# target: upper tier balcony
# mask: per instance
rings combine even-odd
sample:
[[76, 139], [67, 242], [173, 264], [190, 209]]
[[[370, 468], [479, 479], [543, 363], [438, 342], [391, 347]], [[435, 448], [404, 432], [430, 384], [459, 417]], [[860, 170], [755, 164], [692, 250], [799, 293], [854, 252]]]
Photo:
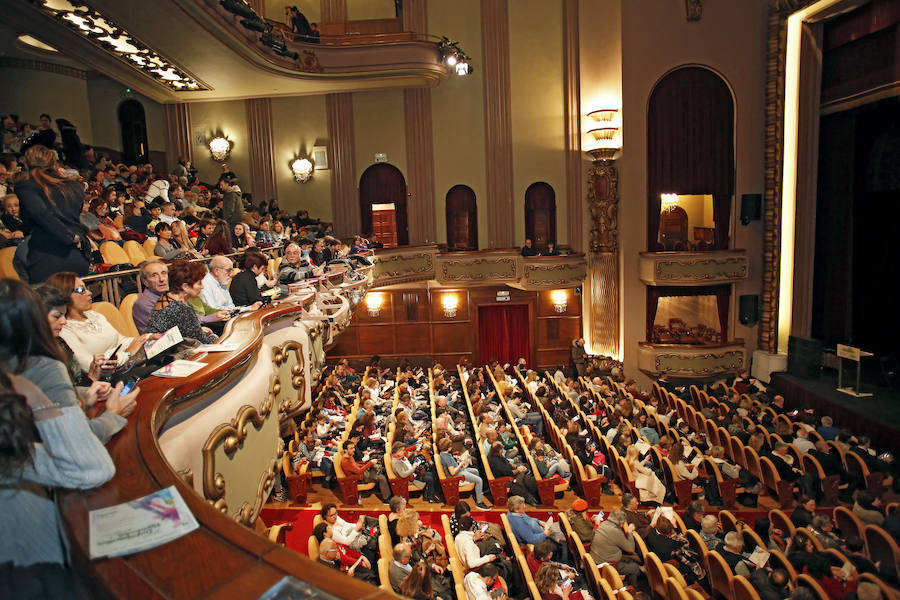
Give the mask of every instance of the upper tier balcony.
[[749, 276], [749, 261], [746, 250], [740, 249], [697, 252], [640, 252], [639, 277], [645, 284], [655, 286], [707, 286], [736, 283], [746, 280]]

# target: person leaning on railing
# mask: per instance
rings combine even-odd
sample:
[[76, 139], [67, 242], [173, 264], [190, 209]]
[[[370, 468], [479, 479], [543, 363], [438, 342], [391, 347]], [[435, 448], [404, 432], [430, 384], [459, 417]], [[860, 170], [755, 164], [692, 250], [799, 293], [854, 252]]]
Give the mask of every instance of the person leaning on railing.
[[202, 263], [187, 261], [176, 261], [170, 265], [168, 274], [169, 290], [159, 298], [147, 321], [147, 332], [152, 333], [163, 333], [176, 325], [183, 337], [196, 339], [203, 343], [213, 343], [217, 338], [209, 328], [201, 326], [199, 318], [192, 308], [187, 304], [189, 300], [198, 296], [203, 288], [202, 280], [206, 273], [206, 269]]

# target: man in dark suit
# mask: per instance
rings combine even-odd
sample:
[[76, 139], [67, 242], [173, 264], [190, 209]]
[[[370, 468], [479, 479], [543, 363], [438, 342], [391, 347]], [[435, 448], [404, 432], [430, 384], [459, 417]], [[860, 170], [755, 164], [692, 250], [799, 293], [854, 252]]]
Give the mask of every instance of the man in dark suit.
[[840, 487], [842, 499], [846, 501], [851, 501], [852, 492], [861, 487], [863, 483], [862, 478], [859, 474], [850, 472], [846, 470], [840, 458], [832, 451], [832, 447], [824, 441], [817, 441], [815, 444], [815, 449], [809, 451], [809, 455], [815, 458], [821, 466], [826, 476], [838, 475], [840, 479]]

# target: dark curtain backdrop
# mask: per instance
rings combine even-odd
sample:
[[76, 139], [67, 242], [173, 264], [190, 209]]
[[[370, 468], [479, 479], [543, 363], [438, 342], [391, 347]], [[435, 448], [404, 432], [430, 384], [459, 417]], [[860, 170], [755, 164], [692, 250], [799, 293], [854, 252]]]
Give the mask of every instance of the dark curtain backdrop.
[[734, 107], [731, 92], [723, 79], [710, 70], [698, 67], [685, 67], [672, 72], [658, 83], [650, 97], [648, 115], [648, 250], [657, 250], [661, 193], [695, 194], [712, 194], [714, 198], [714, 216], [716, 223], [716, 249], [727, 249], [732, 197], [734, 193]]
[[653, 328], [660, 298], [678, 296], [716, 296], [717, 304], [717, 309], [723, 343], [727, 342], [730, 292], [730, 285], [722, 285], [720, 286], [690, 287], [673, 286], [669, 287], [655, 287], [651, 286], [647, 288], [646, 325], [646, 341], [653, 340]]
[[523, 357], [530, 362], [531, 358], [529, 327], [529, 314], [527, 305], [500, 305], [496, 306], [479, 306], [478, 311], [479, 354], [480, 364], [484, 364], [493, 359], [499, 360], [501, 364], [506, 363], [515, 364], [518, 358]]

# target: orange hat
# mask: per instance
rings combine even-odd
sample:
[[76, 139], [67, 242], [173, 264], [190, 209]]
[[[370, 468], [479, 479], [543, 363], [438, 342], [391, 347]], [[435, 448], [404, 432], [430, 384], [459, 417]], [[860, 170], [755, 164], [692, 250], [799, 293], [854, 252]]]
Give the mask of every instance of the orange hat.
[[577, 512], [582, 512], [587, 510], [588, 506], [587, 502], [580, 498], [574, 501], [572, 505], [572, 509]]

